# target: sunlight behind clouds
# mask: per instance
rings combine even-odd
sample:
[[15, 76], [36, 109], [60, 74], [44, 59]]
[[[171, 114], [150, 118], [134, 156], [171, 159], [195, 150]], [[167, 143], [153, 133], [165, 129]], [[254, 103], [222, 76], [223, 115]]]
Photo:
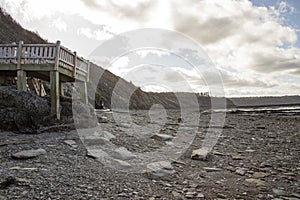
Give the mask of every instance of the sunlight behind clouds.
[[[268, 93], [272, 94], [279, 93], [278, 89], [279, 85], [285, 86], [287, 91], [291, 94], [298, 94], [300, 83], [296, 81], [292, 83], [286, 84], [284, 79], [278, 79], [278, 76], [289, 75], [300, 79], [300, 68], [299, 31], [285, 22], [286, 14], [293, 15], [300, 11], [289, 2], [281, 1], [270, 6], [255, 5], [254, 1], [242, 0], [204, 0], [200, 1], [192, 0], [181, 1], [177, 0], [152, 1], [148, 0], [139, 0], [127, 2], [116, 0], [111, 1], [97, 0], [70, 0], [60, 1], [17, 0], [13, 1], [1, 0], [0, 5], [18, 21], [27, 28], [37, 30], [43, 37], [55, 42], [58, 36], [53, 32], [53, 28], [58, 29], [65, 44], [86, 56], [97, 46], [98, 42], [108, 39], [118, 34], [131, 30], [149, 27], [154, 28], [159, 28], [177, 31], [189, 37], [199, 43], [223, 76], [225, 88], [231, 96], [234, 92], [242, 94], [257, 92], [264, 95]], [[119, 75], [124, 74], [126, 70], [126, 61], [121, 59], [114, 64], [110, 70]], [[191, 72], [186, 69], [179, 72], [184, 76], [191, 78]], [[201, 81], [192, 80], [194, 87], [201, 87]], [[142, 58], [147, 59], [149, 53], [139, 52]], [[186, 51], [184, 56], [193, 57], [193, 52]], [[129, 67], [132, 59], [128, 58], [127, 63]], [[161, 80], [169, 76], [160, 75]], [[158, 55], [167, 58], [168, 54]], [[176, 66], [175, 60], [169, 62]], [[176, 41], [179, 47], [181, 41]], [[176, 62], [181, 65], [180, 61]]]

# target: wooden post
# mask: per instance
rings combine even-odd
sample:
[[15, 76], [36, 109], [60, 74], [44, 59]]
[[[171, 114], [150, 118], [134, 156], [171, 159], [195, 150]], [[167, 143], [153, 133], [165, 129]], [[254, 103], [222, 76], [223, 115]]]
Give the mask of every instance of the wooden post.
[[60, 46], [60, 41], [57, 41], [56, 44], [55, 53], [55, 57], [54, 70], [58, 70], [59, 66], [59, 60]]
[[85, 81], [82, 83], [83, 85], [82, 91], [83, 95], [82, 93], [83, 100], [85, 104], [88, 104], [88, 100], [87, 87], [87, 82]]
[[89, 78], [90, 66], [90, 62], [88, 61], [87, 69], [86, 82], [89, 82]]
[[74, 61], [73, 65], [74, 64], [73, 72], [73, 76], [76, 80], [76, 73], [77, 59], [77, 54], [78, 53], [74, 52]]
[[52, 70], [54, 71], [50, 71], [50, 87], [51, 105], [51, 114], [56, 116], [57, 119], [60, 120], [60, 108], [59, 110], [60, 105], [59, 88], [59, 73], [60, 72]]
[[58, 72], [59, 64], [59, 57], [60, 45], [60, 41], [57, 41], [56, 45], [55, 54], [55, 59], [54, 68], [51, 72], [50, 70], [50, 87], [51, 105], [51, 114], [56, 116], [57, 119], [60, 120], [60, 96], [59, 78], [59, 70]]
[[22, 68], [21, 64], [22, 58], [22, 49], [23, 41], [20, 41], [19, 44], [17, 54], [17, 89], [19, 90], [26, 91], [27, 89], [27, 80], [26, 73]]

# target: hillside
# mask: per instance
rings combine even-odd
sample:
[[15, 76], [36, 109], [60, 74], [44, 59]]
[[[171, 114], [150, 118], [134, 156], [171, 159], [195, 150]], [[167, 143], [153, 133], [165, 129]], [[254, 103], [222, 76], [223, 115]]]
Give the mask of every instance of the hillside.
[[280, 97], [248, 97], [234, 98], [230, 98], [230, 99], [236, 106], [241, 107], [250, 107], [263, 106], [282, 105], [300, 105], [300, 96], [284, 96]]
[[19, 24], [8, 14], [1, 8], [0, 9], [0, 43], [17, 43], [22, 40], [25, 43], [46, 43], [47, 41], [43, 39], [37, 34], [31, 31], [29, 31], [25, 29]]

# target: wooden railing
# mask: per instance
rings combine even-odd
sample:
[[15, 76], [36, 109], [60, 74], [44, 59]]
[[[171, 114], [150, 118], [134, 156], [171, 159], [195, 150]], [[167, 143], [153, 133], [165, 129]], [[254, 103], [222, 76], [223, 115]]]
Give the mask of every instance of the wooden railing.
[[0, 44], [0, 64], [15, 64], [19, 65], [28, 64], [47, 64], [47, 63], [55, 65], [55, 62], [59, 62], [57, 67], [61, 67], [72, 72], [74, 78], [77, 74], [88, 78], [89, 68], [89, 61], [81, 57], [78, 57], [76, 52], [73, 52], [66, 48], [60, 45], [59, 41], [55, 44], [23, 44], [21, 41], [18, 45], [16, 44]]

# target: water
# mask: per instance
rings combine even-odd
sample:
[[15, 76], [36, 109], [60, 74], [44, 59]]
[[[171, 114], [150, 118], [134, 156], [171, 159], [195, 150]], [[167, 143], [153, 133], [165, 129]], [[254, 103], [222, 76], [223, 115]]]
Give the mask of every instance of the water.
[[275, 112], [292, 113], [300, 113], [300, 106], [266, 106], [262, 107], [256, 107], [238, 108], [220, 109], [216, 109], [213, 111], [218, 112], [239, 112], [237, 111], [246, 112]]

